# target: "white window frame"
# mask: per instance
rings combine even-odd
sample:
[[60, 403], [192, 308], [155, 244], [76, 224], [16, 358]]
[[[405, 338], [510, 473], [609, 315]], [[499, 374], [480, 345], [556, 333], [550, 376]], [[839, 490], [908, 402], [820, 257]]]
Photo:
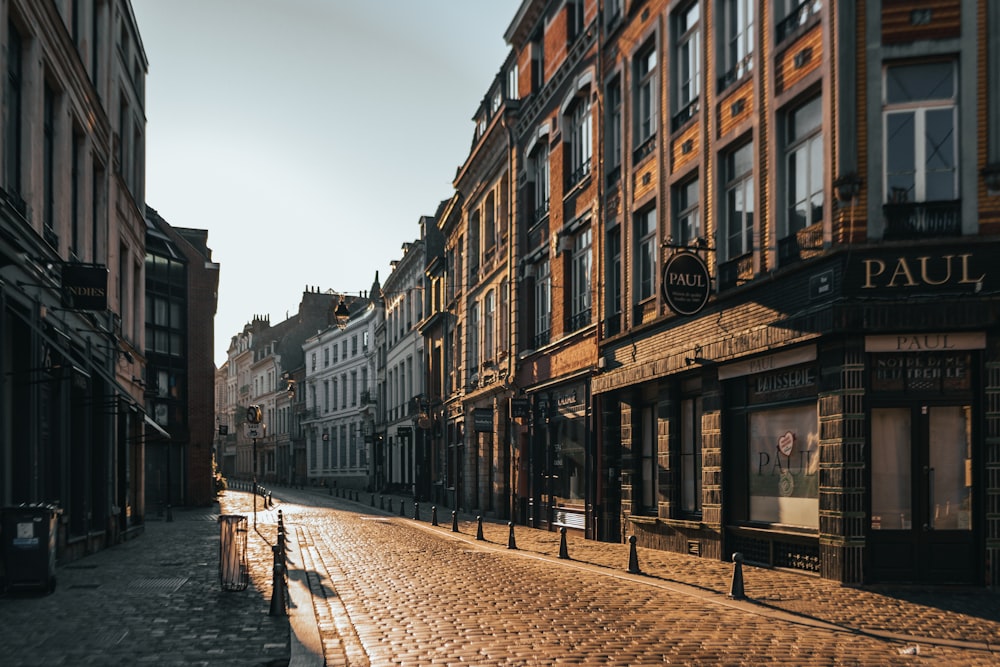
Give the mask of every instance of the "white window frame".
[[700, 0], [696, 0], [679, 11], [675, 16], [677, 35], [676, 55], [675, 60], [677, 71], [677, 112], [681, 111], [699, 99], [701, 92], [701, 23]]
[[[749, 141], [725, 155], [723, 167], [725, 171], [723, 180], [725, 184], [724, 215], [725, 226], [723, 230], [727, 260], [731, 260], [753, 251], [754, 217], [754, 209], [755, 203], [754, 194], [753, 143]], [[746, 169], [736, 163], [736, 157], [747, 150]], [[735, 202], [742, 202], [738, 220], [735, 214]]]
[[637, 304], [655, 296], [655, 291], [657, 267], [657, 246], [656, 242], [657, 230], [657, 207], [653, 206], [636, 214], [634, 221], [635, 241], [634, 278]]
[[[674, 187], [673, 199], [675, 213], [674, 218], [673, 240], [676, 245], [689, 246], [702, 236], [703, 232], [700, 213], [701, 203], [700, 178], [696, 175]], [[693, 193], [694, 197], [689, 196]]]
[[[789, 111], [785, 119], [788, 145], [785, 158], [786, 180], [786, 203], [785, 237], [822, 220], [825, 203], [824, 186], [824, 154], [822, 120], [822, 98], [817, 96]], [[816, 104], [816, 121], [814, 125], [799, 128], [796, 120], [799, 113], [811, 107]], [[800, 209], [805, 211], [802, 224], [794, 213]]]
[[551, 269], [549, 260], [547, 257], [536, 263], [535, 268], [536, 273], [535, 290], [535, 311], [534, 315], [535, 329], [535, 339], [539, 341], [542, 336], [551, 334]]
[[635, 149], [640, 147], [656, 135], [658, 118], [657, 113], [658, 88], [657, 83], [658, 64], [657, 57], [658, 52], [654, 38], [637, 52], [634, 63], [635, 81]]
[[592, 148], [593, 139], [591, 106], [587, 97], [580, 97], [571, 109], [570, 122], [571, 133], [570, 144], [570, 186], [577, 184], [591, 172]]

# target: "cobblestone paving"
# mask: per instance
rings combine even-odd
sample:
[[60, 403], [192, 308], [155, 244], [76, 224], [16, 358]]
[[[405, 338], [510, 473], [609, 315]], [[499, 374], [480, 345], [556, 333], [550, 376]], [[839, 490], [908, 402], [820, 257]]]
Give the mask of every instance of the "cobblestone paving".
[[263, 564], [250, 565], [255, 572], [250, 588], [240, 592], [222, 592], [218, 577], [219, 547], [218, 507], [190, 510], [174, 509], [172, 522], [154, 518], [148, 521], [145, 532], [137, 538], [57, 568], [57, 587], [53, 594], [19, 593], [0, 596], [0, 662], [4, 667], [101, 665], [212, 666], [239, 665], [287, 665], [290, 651], [287, 619], [268, 616], [268, 598], [258, 584], [265, 582], [257, 573]]
[[[483, 522], [484, 541], [475, 540], [476, 524], [463, 515], [457, 535], [451, 531], [450, 511], [440, 527], [429, 526], [430, 508], [424, 508], [424, 521], [370, 507], [370, 503], [290, 491], [283, 506], [285, 519], [307, 545], [328, 664], [395, 665], [719, 664], [724, 665], [1000, 665], [1000, 606], [995, 595], [979, 592], [914, 591], [904, 596], [845, 587], [804, 575], [743, 566], [747, 602], [729, 601], [726, 596], [732, 580], [732, 564], [638, 548], [641, 575], [627, 573], [628, 546], [567, 538], [570, 560], [558, 560], [559, 534], [516, 526], [516, 549], [507, 549], [509, 530], [505, 523]], [[296, 500], [327, 506], [311, 508], [290, 504]]]

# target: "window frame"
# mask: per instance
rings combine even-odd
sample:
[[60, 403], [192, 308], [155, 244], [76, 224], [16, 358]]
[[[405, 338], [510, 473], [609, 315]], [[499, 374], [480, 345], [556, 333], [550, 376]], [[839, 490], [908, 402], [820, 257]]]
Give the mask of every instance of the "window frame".
[[[674, 211], [672, 230], [673, 243], [680, 246], [690, 246], [703, 236], [704, 232], [701, 221], [701, 183], [699, 175], [696, 171], [694, 174], [673, 186], [673, 213]], [[696, 221], [693, 227], [695, 232], [689, 238], [688, 234], [692, 226], [684, 223], [692, 218]], [[689, 195], [692, 190], [695, 194], [694, 202], [691, 204]]]
[[658, 115], [657, 105], [658, 99], [658, 51], [656, 41], [654, 36], [636, 52], [633, 61], [633, 68], [635, 84], [634, 89], [634, 103], [635, 107], [634, 130], [635, 139], [633, 147], [636, 151], [654, 139], [657, 133]]
[[572, 245], [571, 268], [571, 323], [570, 330], [575, 331], [589, 324], [592, 320], [592, 277], [593, 259], [592, 226], [588, 224], [573, 236]]
[[536, 349], [549, 343], [551, 335], [551, 325], [552, 299], [551, 288], [552, 284], [551, 277], [551, 264], [548, 257], [542, 257], [535, 265], [534, 306], [534, 341], [532, 347]]
[[657, 239], [657, 207], [653, 205], [640, 210], [635, 214], [633, 222], [635, 255], [633, 262], [633, 274], [635, 289], [635, 303], [641, 303], [656, 296], [656, 276], [658, 263], [656, 237]]
[[[822, 221], [825, 213], [826, 198], [824, 185], [825, 155], [823, 124], [822, 95], [816, 95], [791, 109], [784, 115], [786, 148], [784, 154], [786, 201], [784, 227], [785, 233], [782, 237], [791, 236], [800, 230]], [[818, 106], [818, 122], [799, 133], [795, 115], [813, 104]], [[802, 169], [792, 166], [792, 159], [803, 153], [805, 154], [804, 167], [804, 179], [807, 191], [802, 199], [797, 196], [797, 179]], [[799, 225], [795, 213], [800, 203], [804, 205], [806, 212], [803, 224]], [[819, 167], [818, 182], [813, 171], [814, 165]], [[818, 148], [818, 157], [812, 152]], [[818, 198], [819, 202], [818, 207], [813, 202]]]
[[[756, 204], [754, 188], [754, 147], [752, 139], [726, 152], [723, 162], [724, 176], [724, 227], [722, 231], [724, 235], [725, 261], [732, 260], [754, 251], [754, 208]], [[733, 240], [738, 236], [734, 232], [734, 220], [732, 215], [736, 209], [730, 204], [734, 194], [743, 194], [743, 204], [740, 216], [738, 235], [740, 241], [739, 252], [734, 252]], [[749, 151], [748, 168], [737, 172], [736, 156], [745, 150]], [[746, 203], [749, 198], [749, 213]]]

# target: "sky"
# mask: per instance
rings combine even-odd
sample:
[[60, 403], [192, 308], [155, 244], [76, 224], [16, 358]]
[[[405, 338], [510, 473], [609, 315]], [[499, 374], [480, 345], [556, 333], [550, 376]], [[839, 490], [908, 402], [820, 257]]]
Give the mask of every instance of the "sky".
[[474, 131], [473, 116], [510, 50], [503, 38], [521, 0], [131, 0], [149, 65], [146, 83], [146, 202], [174, 227], [208, 229], [208, 244], [220, 269], [214, 357], [217, 365], [223, 364], [230, 341], [255, 316], [269, 317], [273, 325], [294, 314], [306, 288], [356, 293], [369, 289], [377, 272], [383, 283], [406, 243], [419, 239], [419, 217], [433, 214], [441, 201], [452, 196], [455, 172], [468, 156]]

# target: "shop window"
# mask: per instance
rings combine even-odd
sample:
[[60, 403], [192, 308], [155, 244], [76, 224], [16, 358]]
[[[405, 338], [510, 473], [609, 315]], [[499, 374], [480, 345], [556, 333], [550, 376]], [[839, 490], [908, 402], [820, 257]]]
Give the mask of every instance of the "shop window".
[[681, 401], [680, 427], [679, 506], [682, 515], [700, 515], [702, 510], [702, 433], [701, 429], [702, 403], [701, 397], [688, 397]]
[[819, 515], [818, 470], [819, 466], [818, 433], [818, 416], [816, 403], [806, 405], [754, 411], [749, 414], [749, 453], [748, 459], [749, 521], [819, 529]]

